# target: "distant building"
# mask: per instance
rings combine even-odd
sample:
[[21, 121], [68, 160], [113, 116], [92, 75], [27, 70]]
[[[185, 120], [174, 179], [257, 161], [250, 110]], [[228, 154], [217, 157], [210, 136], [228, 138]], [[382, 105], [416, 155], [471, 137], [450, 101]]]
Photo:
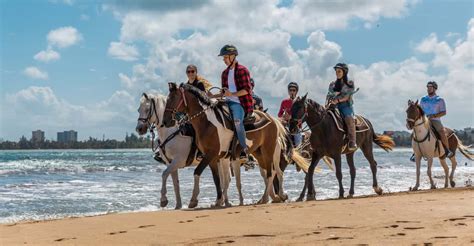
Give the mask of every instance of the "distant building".
[[32, 136], [31, 141], [34, 142], [44, 142], [45, 138], [45, 135], [44, 131], [40, 130], [35, 130], [37, 131], [32, 131]]
[[383, 134], [386, 135], [387, 135], [393, 138], [397, 137], [404, 138], [409, 138], [411, 137], [411, 133], [410, 133], [406, 131], [384, 131]]
[[77, 142], [77, 131], [71, 130], [70, 131], [58, 132], [57, 135], [57, 142], [63, 142], [61, 143], [70, 142]]

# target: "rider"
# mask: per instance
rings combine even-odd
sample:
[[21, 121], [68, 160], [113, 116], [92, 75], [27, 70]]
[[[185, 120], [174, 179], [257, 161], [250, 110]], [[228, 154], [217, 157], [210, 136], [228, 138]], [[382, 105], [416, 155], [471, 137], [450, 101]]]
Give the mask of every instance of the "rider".
[[[295, 82], [290, 82], [287, 87], [288, 87], [288, 92], [289, 98], [285, 99], [281, 102], [281, 105], [278, 114], [278, 118], [279, 116], [280, 120], [284, 126], [287, 126], [289, 121], [291, 118], [291, 110], [294, 100], [296, 99], [299, 88], [298, 84]], [[302, 141], [302, 136], [299, 132], [295, 134], [292, 134], [292, 139], [294, 146], [298, 146]]]
[[436, 94], [438, 87], [437, 83], [434, 81], [429, 81], [427, 84], [427, 93], [429, 94], [421, 98], [420, 105], [433, 126], [439, 134], [443, 145], [446, 152], [446, 157], [451, 158], [454, 154], [449, 148], [449, 142], [440, 118], [446, 115], [446, 105], [444, 99]]
[[356, 135], [354, 117], [354, 113], [352, 95], [356, 92], [353, 80], [348, 80], [348, 74], [349, 70], [348, 66], [344, 63], [337, 63], [334, 67], [336, 74], [337, 80], [329, 84], [328, 100], [329, 104], [333, 104], [336, 105], [343, 117], [347, 127], [347, 134], [349, 138], [348, 151], [354, 151], [357, 149], [356, 140]]
[[191, 64], [186, 67], [186, 74], [188, 78], [188, 79], [187, 83], [194, 86], [202, 91], [207, 92], [208, 90], [212, 85], [203, 77], [199, 75], [198, 74], [198, 70], [196, 65]]
[[243, 122], [245, 117], [250, 117], [253, 113], [252, 87], [250, 81], [250, 74], [247, 68], [237, 62], [236, 58], [238, 54], [237, 48], [233, 45], [224, 45], [220, 51], [219, 56], [223, 56], [223, 60], [227, 67], [222, 73], [221, 77], [222, 85], [222, 93], [226, 98], [226, 102], [229, 107], [233, 117], [236, 131], [239, 142], [242, 148], [241, 159], [248, 160], [249, 150], [246, 141], [246, 135]]
[[[258, 110], [262, 111], [264, 110], [263, 103], [262, 99], [255, 93], [253, 91], [252, 95], [254, 106], [254, 110]], [[255, 83], [253, 78], [250, 79], [252, 90], [252, 92], [255, 86]]]

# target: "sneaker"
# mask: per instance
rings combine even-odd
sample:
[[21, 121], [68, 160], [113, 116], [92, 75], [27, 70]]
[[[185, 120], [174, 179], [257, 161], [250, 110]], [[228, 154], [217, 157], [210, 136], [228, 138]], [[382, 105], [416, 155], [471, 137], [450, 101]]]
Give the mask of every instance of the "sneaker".
[[454, 156], [454, 152], [450, 151], [452, 150], [446, 149], [446, 157], [448, 158], [452, 158]]
[[415, 155], [414, 152], [410, 158], [410, 161], [415, 162], [416, 162], [415, 157]]

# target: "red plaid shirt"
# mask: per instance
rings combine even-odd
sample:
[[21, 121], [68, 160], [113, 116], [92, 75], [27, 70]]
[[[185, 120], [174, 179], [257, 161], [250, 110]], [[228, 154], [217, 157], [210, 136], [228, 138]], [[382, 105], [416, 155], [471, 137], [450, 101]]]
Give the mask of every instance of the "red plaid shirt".
[[[236, 62], [234, 74], [234, 79], [236, 84], [237, 92], [243, 89], [247, 90], [248, 94], [239, 97], [240, 104], [241, 104], [246, 114], [247, 115], [253, 112], [253, 106], [252, 89], [250, 81], [250, 74], [247, 68], [237, 63]], [[221, 78], [222, 84], [222, 88], [228, 88], [228, 75], [230, 68], [228, 68], [222, 72]]]

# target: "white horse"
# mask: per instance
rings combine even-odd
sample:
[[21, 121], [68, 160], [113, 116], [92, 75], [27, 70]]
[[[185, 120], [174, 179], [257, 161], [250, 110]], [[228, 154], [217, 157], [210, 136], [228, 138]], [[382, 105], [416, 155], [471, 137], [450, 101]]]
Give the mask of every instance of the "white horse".
[[[160, 150], [162, 156], [167, 166], [162, 175], [162, 182], [160, 204], [161, 207], [166, 207], [168, 203], [166, 185], [168, 176], [171, 174], [176, 198], [176, 209], [182, 208], [182, 204], [179, 184], [178, 169], [186, 167], [186, 163], [191, 151], [192, 137], [178, 134], [167, 142], [164, 147], [164, 151]], [[169, 137], [179, 130], [178, 126], [168, 127], [163, 127], [160, 119], [163, 119], [163, 115], [165, 110], [166, 101], [166, 97], [162, 95], [150, 95], [143, 93], [140, 102], [140, 106], [138, 110], [139, 114], [136, 130], [141, 135], [146, 134], [148, 129], [153, 122], [156, 126], [160, 142], [163, 143]], [[230, 160], [224, 160], [222, 164], [226, 167], [220, 169], [221, 175], [220, 174], [221, 183], [225, 189], [225, 195], [227, 199], [227, 191], [230, 181]], [[238, 161], [233, 161], [232, 164], [233, 171], [236, 178], [236, 184], [239, 194], [240, 205], [243, 205], [243, 197], [241, 189], [240, 169], [241, 163]], [[191, 153], [195, 158], [190, 166], [195, 166], [200, 163], [196, 160], [195, 153]], [[231, 204], [227, 200], [225, 202], [228, 207]]]
[[[427, 174], [429, 178], [432, 190], [437, 188], [432, 178], [431, 171], [433, 160], [433, 158], [439, 158], [442, 167], [443, 167], [445, 175], [445, 183], [444, 187], [448, 188], [448, 176], [452, 188], [455, 187], [454, 174], [457, 164], [455, 154], [450, 159], [452, 166], [451, 172], [449, 175], [449, 168], [446, 162], [445, 154], [445, 150], [442, 144], [441, 140], [437, 139], [429, 124], [429, 120], [425, 115], [421, 107], [419, 106], [418, 101], [414, 102], [410, 100], [408, 102], [407, 117], [407, 127], [409, 130], [413, 130], [412, 141], [412, 147], [415, 154], [416, 170], [416, 184], [411, 190], [418, 191], [419, 185], [421, 160], [422, 158], [426, 159], [428, 163]], [[458, 149], [467, 159], [474, 160], [474, 154], [470, 153], [468, 149], [471, 146], [464, 146], [457, 136], [451, 130], [447, 129], [450, 134], [448, 138], [450, 150], [454, 153]]]

